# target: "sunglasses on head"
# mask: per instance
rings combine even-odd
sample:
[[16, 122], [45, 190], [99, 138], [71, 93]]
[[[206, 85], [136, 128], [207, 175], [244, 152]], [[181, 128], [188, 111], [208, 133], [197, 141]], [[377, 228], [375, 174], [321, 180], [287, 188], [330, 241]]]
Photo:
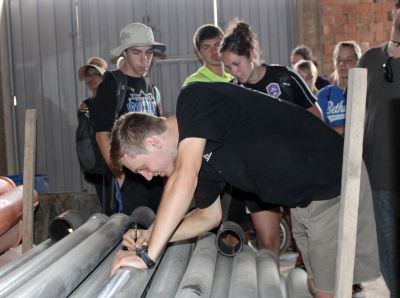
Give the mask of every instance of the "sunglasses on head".
[[386, 81], [391, 83], [394, 82], [393, 73], [391, 62], [391, 61], [393, 58], [394, 57], [389, 57], [387, 61], [383, 65], [383, 67], [384, 77]]

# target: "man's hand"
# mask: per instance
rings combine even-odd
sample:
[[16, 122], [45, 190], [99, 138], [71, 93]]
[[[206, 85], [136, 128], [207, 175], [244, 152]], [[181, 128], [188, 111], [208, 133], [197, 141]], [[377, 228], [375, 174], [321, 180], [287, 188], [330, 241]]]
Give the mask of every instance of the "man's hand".
[[126, 267], [127, 266], [142, 270], [147, 268], [146, 264], [144, 262], [141, 258], [137, 256], [135, 252], [129, 251], [123, 251], [121, 250], [116, 253], [111, 268], [110, 276], [114, 274], [116, 271], [122, 267]]
[[[124, 234], [123, 239], [122, 245], [125, 246], [128, 250], [133, 251], [137, 248], [141, 247], [144, 245], [146, 245], [151, 233], [151, 230], [138, 230], [130, 229]], [[136, 242], [135, 240], [136, 237]]]

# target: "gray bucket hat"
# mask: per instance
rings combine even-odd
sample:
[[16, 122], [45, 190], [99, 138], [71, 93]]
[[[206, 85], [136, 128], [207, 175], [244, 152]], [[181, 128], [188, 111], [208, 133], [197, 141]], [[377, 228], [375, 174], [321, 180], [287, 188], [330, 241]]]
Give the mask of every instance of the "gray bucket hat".
[[153, 46], [154, 49], [162, 53], [164, 53], [166, 49], [166, 45], [161, 43], [155, 42], [153, 33], [151, 28], [141, 23], [131, 23], [126, 26], [121, 30], [120, 35], [121, 44], [117, 47], [110, 50], [111, 61], [115, 62], [122, 54], [125, 50], [133, 46]]

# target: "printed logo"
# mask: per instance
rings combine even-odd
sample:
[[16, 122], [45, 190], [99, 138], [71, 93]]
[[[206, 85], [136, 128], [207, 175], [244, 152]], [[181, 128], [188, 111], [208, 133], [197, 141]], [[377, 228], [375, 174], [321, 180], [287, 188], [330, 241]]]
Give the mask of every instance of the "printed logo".
[[205, 154], [204, 153], [203, 158], [207, 161], [205, 162], [209, 162], [210, 158], [211, 158], [212, 152], [209, 153]]
[[131, 89], [131, 93], [129, 94], [127, 108], [129, 112], [141, 112], [153, 115], [157, 115], [157, 107], [155, 99], [153, 94], [151, 93], [145, 93], [141, 89], [139, 93], [134, 93], [134, 89]]
[[267, 94], [272, 96], [275, 97], [279, 97], [280, 94], [281, 96], [281, 90], [279, 84], [275, 83], [269, 83], [266, 88]]
[[326, 112], [328, 120], [332, 123], [335, 121], [341, 121], [345, 119], [346, 109], [346, 105], [343, 99], [341, 102], [335, 103], [332, 101], [328, 101], [328, 103], [327, 112]]

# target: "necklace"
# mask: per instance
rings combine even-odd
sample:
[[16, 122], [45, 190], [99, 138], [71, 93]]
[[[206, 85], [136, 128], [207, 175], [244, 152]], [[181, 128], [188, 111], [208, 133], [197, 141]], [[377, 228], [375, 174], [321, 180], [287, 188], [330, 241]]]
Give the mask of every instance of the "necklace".
[[397, 46], [395, 47], [400, 47], [400, 41], [396, 41], [392, 40], [390, 41], [395, 45]]

